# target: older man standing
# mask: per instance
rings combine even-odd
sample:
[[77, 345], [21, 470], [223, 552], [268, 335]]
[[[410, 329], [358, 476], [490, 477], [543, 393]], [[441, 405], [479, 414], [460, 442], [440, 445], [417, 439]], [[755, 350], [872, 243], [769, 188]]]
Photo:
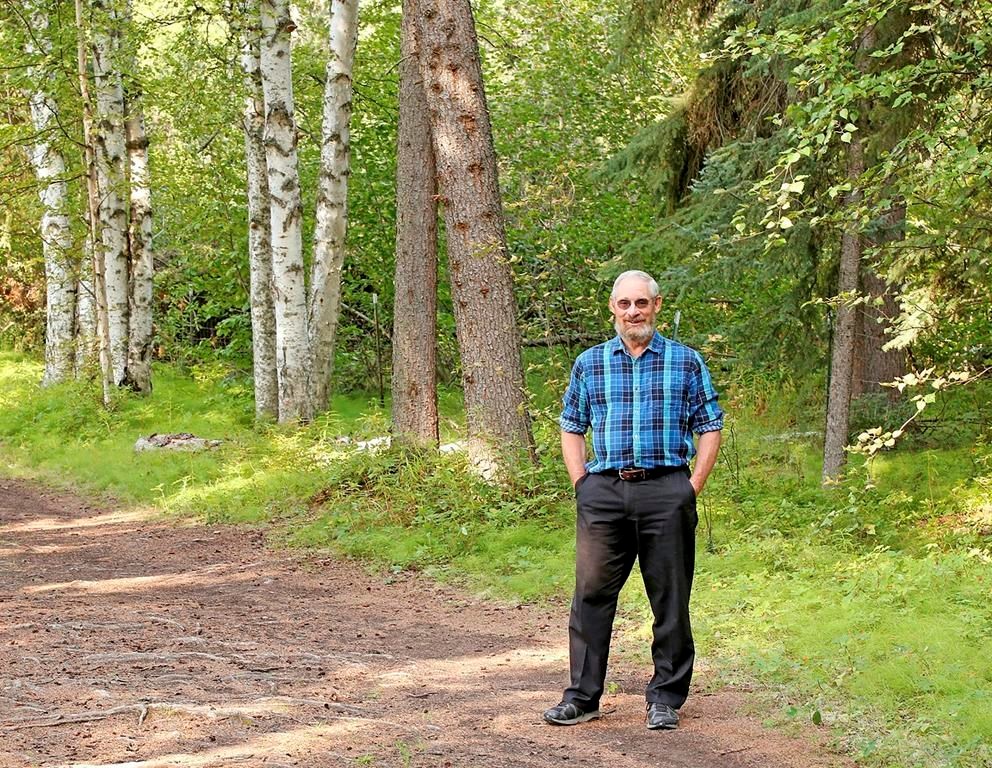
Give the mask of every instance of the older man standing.
[[[662, 302], [656, 280], [642, 271], [626, 271], [616, 279], [609, 302], [618, 336], [580, 354], [573, 368], [560, 422], [563, 459], [577, 493], [576, 582], [569, 623], [570, 681], [561, 703], [543, 713], [546, 723], [572, 725], [600, 718], [599, 704], [604, 688], [611, 633], [619, 594], [637, 558], [654, 617], [652, 651], [654, 673], [646, 689], [648, 729], [676, 729], [679, 709], [687, 697], [695, 657], [689, 617], [689, 599], [694, 567], [696, 502], [715, 463], [720, 444], [723, 415], [708, 371], [698, 352], [658, 334], [654, 324]], [[585, 434], [591, 427], [593, 458], [587, 462]], [[688, 462], [696, 456], [691, 474]]]

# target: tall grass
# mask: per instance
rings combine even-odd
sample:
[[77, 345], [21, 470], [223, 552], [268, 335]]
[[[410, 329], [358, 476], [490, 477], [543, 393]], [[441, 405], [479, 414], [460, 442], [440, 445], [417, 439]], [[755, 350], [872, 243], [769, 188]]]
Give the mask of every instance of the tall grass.
[[[839, 744], [869, 766], [986, 766], [992, 763], [992, 554], [990, 550], [990, 449], [981, 429], [945, 440], [938, 424], [866, 467], [855, 466], [848, 484], [827, 490], [819, 487], [820, 382], [772, 387], [744, 376], [731, 386], [727, 400], [731, 419], [717, 470], [700, 502], [699, 552], [693, 607], [697, 646], [709, 685], [744, 680], [758, 683], [772, 720], [831, 728]], [[517, 471], [505, 487], [479, 481], [459, 453], [414, 455], [357, 450], [353, 441], [386, 433], [386, 412], [360, 398], [335, 398], [333, 411], [302, 430], [254, 426], [249, 383], [218, 368], [204, 367], [183, 375], [167, 368], [155, 370], [155, 395], [147, 400], [124, 394], [104, 410], [96, 386], [76, 384], [39, 390], [40, 366], [28, 358], [0, 353], [0, 454], [8, 470], [115, 496], [168, 514], [265, 527], [274, 542], [288, 546], [328, 548], [386, 570], [418, 569], [509, 600], [566, 596], [573, 580], [574, 500], [556, 451], [555, 393], [533, 386], [540, 462]], [[135, 454], [132, 443], [143, 434], [182, 431], [225, 440], [220, 449], [198, 454]], [[646, 661], [650, 611], [637, 583], [624, 590], [622, 651]], [[457, 438], [462, 427], [456, 391], [444, 396], [445, 439]], [[534, 382], [568, 374], [561, 365], [549, 373], [532, 368]]]

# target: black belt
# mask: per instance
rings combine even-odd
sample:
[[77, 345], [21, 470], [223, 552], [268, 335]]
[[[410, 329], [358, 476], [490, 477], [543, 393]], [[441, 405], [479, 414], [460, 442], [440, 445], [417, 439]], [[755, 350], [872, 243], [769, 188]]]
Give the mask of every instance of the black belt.
[[619, 469], [610, 469], [595, 473], [602, 475], [612, 477], [619, 477], [621, 480], [635, 482], [652, 479], [665, 475], [678, 472], [688, 472], [688, 467], [684, 466], [663, 466], [651, 468], [644, 468], [630, 467]]

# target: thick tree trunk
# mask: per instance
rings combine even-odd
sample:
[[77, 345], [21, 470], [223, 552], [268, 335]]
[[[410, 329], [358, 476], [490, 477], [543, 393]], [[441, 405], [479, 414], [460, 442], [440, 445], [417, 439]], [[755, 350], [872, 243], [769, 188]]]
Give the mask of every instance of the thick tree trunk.
[[327, 63], [324, 99], [322, 140], [309, 305], [309, 325], [311, 358], [310, 373], [311, 402], [316, 412], [327, 408], [333, 368], [335, 339], [340, 310], [341, 276], [345, 255], [347, 220], [347, 181], [350, 170], [350, 124], [352, 100], [352, 71], [357, 39], [358, 0], [330, 0], [330, 57]]
[[104, 251], [100, 220], [100, 198], [98, 178], [98, 166], [92, 103], [90, 92], [86, 49], [89, 27], [84, 23], [83, 0], [75, 0], [75, 16], [77, 31], [77, 71], [82, 107], [82, 119], [86, 180], [88, 243], [92, 257], [90, 274], [92, 282], [104, 405], [110, 405], [113, 386], [113, 370], [110, 351], [110, 333], [106, 292]]
[[276, 420], [279, 412], [278, 387], [276, 368], [276, 343], [272, 280], [271, 222], [265, 149], [263, 141], [265, 123], [259, 59], [259, 27], [257, 3], [244, 10], [250, 19], [244, 34], [242, 60], [247, 95], [245, 103], [244, 122], [246, 156], [249, 235], [250, 297], [253, 356], [253, 371], [256, 418], [260, 420]]
[[297, 157], [297, 131], [294, 115], [290, 36], [294, 28], [287, 0], [262, 0], [260, 63], [265, 110], [265, 139], [270, 207], [277, 369], [279, 392], [279, 423], [307, 420], [311, 417], [307, 368], [309, 348], [307, 325], [307, 301], [302, 250], [301, 220], [302, 216]]
[[27, 48], [28, 56], [40, 60], [29, 72], [38, 89], [29, 94], [30, 111], [37, 139], [29, 154], [39, 182], [39, 195], [43, 209], [40, 225], [46, 280], [46, 321], [44, 386], [71, 380], [74, 372], [76, 288], [75, 266], [71, 257], [72, 243], [67, 207], [67, 184], [65, 180], [65, 162], [62, 152], [51, 139], [52, 130], [58, 123], [57, 105], [47, 87], [53, 76], [47, 60], [52, 52], [48, 36], [49, 18], [39, 7], [31, 11], [32, 31]]
[[148, 166], [148, 141], [145, 131], [140, 96], [133, 88], [129, 95], [126, 134], [130, 176], [130, 211], [129, 234], [130, 268], [129, 338], [126, 384], [141, 394], [149, 394], [152, 388], [151, 363], [153, 324], [153, 312], [152, 307], [154, 266], [152, 244], [152, 215], [150, 182]]
[[[857, 308], [849, 303], [858, 293], [860, 261], [863, 247], [860, 235], [853, 230], [842, 233], [838, 287], [839, 300], [834, 321], [822, 477], [825, 482], [838, 478], [846, 461], [845, 448], [848, 442], [849, 420]], [[857, 180], [863, 170], [863, 149], [860, 139], [853, 139], [848, 152], [849, 177]], [[847, 196], [847, 204], [857, 202], [859, 192], [853, 192]]]
[[852, 398], [874, 393], [886, 393], [892, 401], [899, 398], [898, 389], [882, 386], [905, 374], [907, 362], [905, 351], [900, 349], [886, 350], [882, 347], [890, 340], [886, 330], [899, 313], [894, 287], [882, 278], [872, 269], [862, 270], [861, 279], [861, 290], [868, 302], [858, 307], [852, 379]]
[[396, 252], [392, 346], [392, 432], [397, 443], [417, 446], [437, 446], [439, 439], [437, 393], [437, 222], [436, 173], [426, 99], [419, 67], [415, 20], [419, 14], [418, 0], [403, 0], [397, 154]]
[[422, 0], [417, 32], [421, 47], [419, 61], [426, 95], [436, 157], [438, 183], [444, 211], [456, 328], [462, 362], [470, 457], [484, 463], [506, 452], [533, 451], [524, 391], [521, 358], [511, 271], [509, 267], [495, 156], [473, 18], [468, 0]]
[[[898, 389], [882, 387], [884, 383], [891, 382], [907, 372], [907, 362], [905, 350], [885, 350], [884, 345], [890, 340], [886, 330], [899, 313], [896, 298], [896, 287], [889, 283], [870, 267], [862, 269], [861, 279], [862, 290], [869, 302], [859, 307], [852, 388], [852, 399], [867, 393], [885, 392], [891, 401], [899, 398]], [[899, 241], [905, 237], [906, 205], [896, 205], [881, 218], [879, 228], [871, 237], [871, 245], [882, 247], [887, 243]]]
[[128, 356], [129, 316], [129, 279], [127, 241], [127, 213], [124, 198], [126, 187], [125, 169], [126, 155], [123, 90], [118, 60], [119, 46], [119, 17], [112, 5], [101, 1], [93, 4], [94, 11], [92, 33], [94, 78], [96, 90], [97, 124], [94, 136], [100, 192], [100, 222], [109, 331], [109, 347], [113, 386], [122, 386], [126, 380]]

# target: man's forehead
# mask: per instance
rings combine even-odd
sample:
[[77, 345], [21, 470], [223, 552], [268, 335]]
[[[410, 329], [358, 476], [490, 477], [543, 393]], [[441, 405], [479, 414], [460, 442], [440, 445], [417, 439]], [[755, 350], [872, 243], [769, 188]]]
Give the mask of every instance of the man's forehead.
[[632, 276], [621, 281], [616, 287], [614, 293], [614, 299], [618, 300], [622, 299], [651, 298], [650, 290], [648, 281]]

